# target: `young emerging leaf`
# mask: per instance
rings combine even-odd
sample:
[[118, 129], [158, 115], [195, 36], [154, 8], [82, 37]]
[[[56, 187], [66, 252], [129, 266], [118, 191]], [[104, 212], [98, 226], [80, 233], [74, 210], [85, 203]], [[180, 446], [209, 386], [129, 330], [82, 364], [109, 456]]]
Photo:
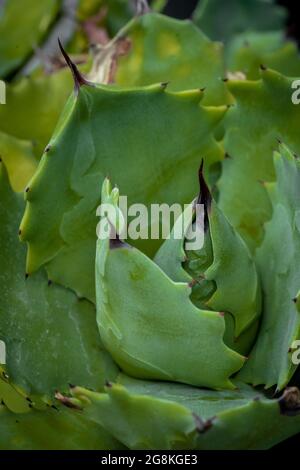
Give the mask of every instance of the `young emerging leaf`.
[[[252, 325], [257, 322], [261, 312], [261, 292], [255, 265], [246, 245], [230, 224], [212, 197], [204, 179], [201, 167], [199, 174], [200, 178], [200, 193], [197, 199], [192, 203], [194, 210], [187, 209], [177, 220], [169, 239], [165, 240], [155, 257], [155, 261], [170, 278], [176, 282], [189, 282], [192, 286], [191, 300], [197, 307], [227, 313], [227, 323], [231, 323], [229, 316], [234, 318], [234, 333], [235, 340]], [[192, 227], [195, 234], [203, 233], [204, 238], [202, 248], [189, 248], [191, 242], [186, 237]], [[199, 214], [195, 214], [196, 205], [204, 210], [204, 227]], [[250, 335], [248, 346], [253, 340], [257, 329], [257, 325], [248, 331]], [[177, 229], [184, 226], [186, 231], [180, 239], [176, 234]], [[229, 346], [234, 347], [233, 340]]]
[[[244, 359], [224, 345], [223, 340], [225, 325], [224, 319], [219, 313], [195, 308], [190, 299], [191, 289], [188, 283], [174, 282], [152, 261], [140, 251], [116, 239], [110, 239], [109, 231], [107, 237], [97, 241], [96, 269], [97, 320], [101, 337], [105, 346], [119, 366], [129, 374], [139, 378], [158, 379], [214, 388], [228, 388], [232, 387], [229, 377], [243, 366]], [[108, 226], [112, 222], [103, 218]], [[113, 226], [112, 235], [115, 231]]]

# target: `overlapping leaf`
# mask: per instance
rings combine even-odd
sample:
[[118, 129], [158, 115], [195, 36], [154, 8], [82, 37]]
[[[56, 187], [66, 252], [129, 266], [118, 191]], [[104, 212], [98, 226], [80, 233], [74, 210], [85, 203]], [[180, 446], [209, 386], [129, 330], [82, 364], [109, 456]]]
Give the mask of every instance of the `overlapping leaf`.
[[[121, 375], [116, 384], [110, 384], [106, 389], [106, 393], [97, 394], [76, 386], [71, 391], [73, 396], [78, 398], [91, 418], [102, 425], [114, 436], [131, 449], [208, 449], [213, 450], [220, 449], [266, 449], [299, 431], [300, 427], [299, 404], [299, 390], [295, 388], [288, 389], [280, 399], [269, 399], [262, 393], [238, 382], [239, 389], [235, 391], [209, 391], [183, 385], [137, 380]], [[90, 405], [82, 400], [89, 399]]]
[[49, 408], [45, 411], [31, 410], [26, 413], [14, 413], [10, 411], [5, 407], [0, 405], [0, 434], [1, 432], [0, 447], [1, 450], [90, 450], [116, 449], [119, 450], [125, 449], [123, 445], [110, 435], [108, 431], [104, 430], [102, 426], [85, 416], [85, 414], [79, 411], [75, 412], [63, 407]]
[[26, 247], [18, 241], [18, 226], [24, 207], [24, 203], [21, 196], [16, 194], [10, 189], [3, 162], [0, 167], [0, 267], [0, 339], [4, 341], [6, 346], [6, 371], [14, 384], [21, 386], [27, 393], [52, 394], [58, 388], [64, 389], [70, 383], [76, 381], [99, 390], [107, 378], [114, 375], [116, 368], [107, 354], [103, 350], [97, 330], [94, 307], [88, 301], [79, 301], [73, 293], [57, 285], [49, 285], [45, 273], [40, 272], [26, 279], [25, 270]]
[[189, 21], [182, 21], [169, 18], [160, 14], [150, 13], [135, 18], [121, 31], [120, 35], [127, 38], [130, 42], [131, 46], [129, 53], [119, 57], [117, 67], [115, 79], [118, 84], [128, 86], [135, 86], [148, 85], [158, 82], [170, 82], [170, 89], [176, 91], [198, 88], [207, 88], [203, 102], [207, 104], [216, 105], [227, 103], [231, 101], [222, 81], [225, 74], [223, 58], [223, 44], [212, 42], [198, 29]]
[[[189, 282], [192, 286], [192, 292], [191, 299], [197, 307], [222, 312], [233, 316], [234, 322], [234, 336], [235, 340], [258, 320], [261, 310], [261, 295], [260, 286], [254, 262], [244, 242], [234, 230], [211, 196], [201, 171], [200, 170], [200, 193], [196, 202], [204, 206], [204, 225], [201, 230], [201, 222], [189, 207], [176, 221], [170, 237], [166, 239], [155, 256], [154, 260], [170, 278], [176, 282]], [[203, 229], [203, 246], [197, 249], [188, 248], [187, 232], [192, 228], [200, 233]], [[180, 233], [178, 229], [184, 226], [187, 230], [181, 238], [175, 233]], [[250, 338], [254, 339], [257, 327], [249, 330]], [[239, 298], [242, 291], [243, 297]], [[233, 349], [239, 346], [236, 344]]]
[[242, 72], [248, 80], [255, 80], [261, 77], [259, 71], [262, 65], [292, 77], [300, 76], [300, 59], [297, 45], [291, 41], [286, 41], [283, 32], [279, 32], [252, 33], [242, 33], [233, 38], [226, 49], [226, 65], [229, 73]]
[[40, 157], [52, 134], [65, 103], [73, 88], [72, 80], [69, 70], [65, 69], [50, 75], [42, 75], [38, 74], [28, 78], [23, 78], [15, 83], [7, 84], [6, 89], [6, 98], [7, 104], [0, 107], [0, 130], [5, 133], [20, 139], [32, 142], [36, 156]]
[[292, 103], [292, 95], [294, 91], [292, 87], [293, 80], [271, 70], [261, 70], [261, 80], [257, 81], [239, 80], [228, 80], [228, 86], [236, 101], [236, 105], [230, 109], [226, 116], [225, 123], [226, 132], [224, 142], [224, 146], [229, 158], [224, 159], [222, 166], [222, 173], [218, 186], [220, 190], [219, 205], [232, 224], [242, 235], [252, 248], [261, 243], [263, 235], [263, 223], [271, 217], [271, 205], [264, 183], [266, 181], [274, 181], [276, 177], [273, 162], [273, 151], [277, 145], [277, 140], [281, 139], [296, 153], [300, 151], [300, 138], [299, 129], [300, 107]]
[[[225, 330], [225, 320], [219, 313], [196, 308], [190, 300], [191, 288], [188, 283], [174, 282], [152, 261], [138, 250], [126, 244], [109, 239], [109, 233], [107, 238], [97, 240], [96, 269], [97, 320], [101, 337], [106, 347], [122, 370], [135, 377], [189, 383], [187, 384], [217, 388], [231, 388], [230, 376], [242, 367], [244, 359], [224, 345], [222, 338]], [[215, 365], [211, 369], [211, 360]], [[206, 357], [210, 357], [209, 363]]]
[[[27, 270], [30, 274], [42, 265], [47, 263], [47, 270], [51, 279], [72, 288], [80, 295], [94, 300], [94, 264], [96, 244], [96, 209], [100, 202], [101, 185], [106, 175], [118, 183], [121, 193], [128, 195], [128, 205], [137, 202], [145, 204], [158, 203], [188, 202], [196, 189], [195, 173], [201, 157], [205, 156], [208, 165], [222, 160], [222, 150], [213, 137], [212, 133], [225, 112], [226, 108], [203, 107], [199, 103], [203, 93], [198, 90], [177, 94], [166, 91], [164, 84], [150, 87], [130, 90], [96, 86], [84, 86], [70, 98], [55, 133], [32, 181], [26, 196], [27, 202], [26, 210], [22, 223], [22, 239], [28, 242]], [[147, 251], [153, 254], [159, 241], [147, 244]], [[146, 247], [142, 239], [141, 246]]]
[[288, 383], [296, 369], [298, 363], [293, 363], [294, 342], [300, 339], [300, 313], [297, 307], [297, 296], [300, 289], [300, 218], [300, 169], [299, 162], [284, 146], [280, 146], [279, 151], [274, 154], [276, 177], [276, 182], [267, 185], [268, 193], [272, 201], [272, 219], [267, 223], [265, 237], [262, 245], [257, 251], [257, 263], [260, 272], [264, 294], [264, 313], [257, 341], [246, 365], [240, 376], [242, 380], [249, 381], [255, 385], [264, 384], [267, 388], [276, 385], [280, 390]]
[[10, 384], [8, 382], [5, 377], [6, 377], [4, 370], [0, 367], [0, 373], [3, 375], [0, 378], [0, 403], [5, 406], [14, 413], [25, 413], [30, 411], [31, 403], [27, 400], [25, 396], [21, 394]]
[[0, 157], [4, 162], [6, 166], [11, 184], [14, 190], [18, 192], [24, 190], [28, 181], [33, 175], [36, 169], [38, 163], [34, 155], [34, 150], [31, 142], [18, 139], [12, 136], [0, 132]]

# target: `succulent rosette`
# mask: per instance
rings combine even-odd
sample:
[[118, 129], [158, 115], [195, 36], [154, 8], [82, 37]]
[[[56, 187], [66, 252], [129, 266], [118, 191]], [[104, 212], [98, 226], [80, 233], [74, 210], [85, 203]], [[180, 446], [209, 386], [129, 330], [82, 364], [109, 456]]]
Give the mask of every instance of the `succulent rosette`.
[[[176, 20], [149, 9], [145, 1], [140, 1], [136, 12], [123, 0], [86, 2], [78, 1], [73, 12], [76, 21], [57, 47], [48, 72], [40, 57], [39, 64], [31, 44], [39, 45], [47, 56], [52, 33], [65, 18], [64, 2], [25, 1], [29, 9], [36, 6], [35, 15], [22, 21], [22, 48], [14, 48], [19, 41], [16, 28], [0, 46], [0, 78], [6, 81], [6, 105], [0, 105], [0, 359], [5, 356], [0, 367], [0, 449], [267, 449], [300, 432], [300, 299], [300, 109], [295, 98], [300, 62], [296, 44], [285, 40], [283, 30], [284, 10], [261, 0], [231, 1], [236, 14], [220, 31], [217, 19], [224, 16], [222, 1], [209, 0], [196, 10], [193, 21]], [[179, 204], [183, 209], [166, 237], [122, 236], [131, 223], [122, 211], [120, 195], [127, 197], [128, 207]], [[0, 3], [0, 32], [11, 31], [16, 1]], [[115, 211], [115, 219], [102, 210], [107, 203]], [[92, 37], [97, 40], [90, 56], [86, 48]], [[152, 6], [159, 11], [159, 1]]]

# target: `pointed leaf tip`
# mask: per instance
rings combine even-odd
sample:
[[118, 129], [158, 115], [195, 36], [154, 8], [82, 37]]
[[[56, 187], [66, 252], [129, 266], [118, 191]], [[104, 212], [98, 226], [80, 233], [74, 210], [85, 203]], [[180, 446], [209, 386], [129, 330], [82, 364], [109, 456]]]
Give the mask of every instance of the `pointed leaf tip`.
[[123, 240], [121, 240], [117, 232], [116, 234], [115, 232], [114, 236], [110, 237], [110, 248], [111, 250], [121, 248], [127, 247], [129, 246], [125, 244]]
[[74, 64], [62, 45], [62, 44], [59, 38], [58, 37], [58, 42], [60, 50], [66, 62], [72, 73], [76, 92], [78, 92], [81, 86], [86, 85], [90, 85], [90, 81], [89, 83], [82, 75], [79, 71], [76, 65]]
[[214, 418], [210, 419], [204, 420], [198, 415], [195, 413], [193, 413], [193, 417], [195, 422], [197, 432], [201, 434], [204, 433], [212, 427]]
[[209, 221], [208, 220], [208, 213], [210, 209], [211, 205], [212, 197], [209, 189], [206, 183], [204, 176], [204, 159], [202, 159], [198, 174], [199, 184], [199, 194], [197, 202], [197, 204], [203, 204], [204, 208], [204, 230], [206, 231], [208, 228]]

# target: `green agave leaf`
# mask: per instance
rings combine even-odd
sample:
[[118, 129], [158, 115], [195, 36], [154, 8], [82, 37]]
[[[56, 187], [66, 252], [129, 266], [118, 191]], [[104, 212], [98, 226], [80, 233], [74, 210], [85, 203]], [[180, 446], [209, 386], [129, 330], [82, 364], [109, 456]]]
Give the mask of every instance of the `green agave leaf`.
[[25, 270], [26, 248], [17, 239], [18, 226], [24, 207], [22, 197], [11, 190], [3, 163], [0, 163], [0, 267], [0, 339], [4, 341], [6, 346], [6, 370], [12, 382], [21, 387], [29, 394], [51, 394], [58, 388], [64, 390], [68, 383], [77, 382], [99, 390], [109, 376], [114, 377], [116, 368], [109, 356], [103, 350], [97, 329], [94, 306], [86, 301], [79, 301], [73, 293], [57, 285], [49, 285], [45, 273], [40, 272], [26, 279]]
[[[105, 346], [122, 370], [135, 377], [173, 381], [214, 388], [233, 388], [228, 378], [243, 366], [244, 358], [226, 347], [222, 340], [225, 328], [224, 318], [219, 313], [196, 308], [190, 300], [191, 288], [188, 283], [175, 283], [152, 261], [140, 251], [118, 240], [110, 239], [110, 232], [106, 237], [97, 241], [96, 272], [97, 320], [101, 337]], [[109, 227], [112, 222], [105, 218], [101, 221]], [[117, 199], [117, 191], [115, 187], [114, 194]], [[108, 183], [104, 182], [104, 190]], [[109, 187], [107, 197], [111, 192]]]
[[194, 13], [194, 21], [209, 37], [215, 40], [227, 41], [233, 36], [248, 30], [261, 31], [271, 31], [283, 29], [287, 14], [285, 9], [277, 4], [272, 0], [228, 0], [225, 2], [221, 0], [202, 0], [198, 5]]
[[68, 69], [64, 69], [51, 75], [41, 75], [24, 78], [12, 84], [7, 84], [6, 89], [6, 98], [7, 104], [0, 107], [0, 130], [19, 139], [25, 140], [33, 142], [34, 146], [35, 155], [40, 157], [53, 132], [63, 107], [73, 88], [72, 79]]
[[29, 180], [33, 175], [36, 169], [38, 163], [34, 155], [33, 146], [31, 142], [21, 140], [9, 135], [0, 132], [0, 157], [4, 162], [6, 166], [12, 188], [17, 192], [24, 190]]
[[287, 389], [279, 399], [269, 399], [262, 393], [243, 384], [237, 383], [240, 389], [233, 391], [213, 391], [177, 384], [137, 380], [121, 375], [117, 384], [109, 384], [105, 393], [96, 393], [77, 387], [71, 390], [73, 396], [82, 401], [82, 406], [86, 406], [85, 411], [91, 418], [98, 422], [114, 436], [131, 449], [189, 449], [210, 450], [266, 449], [298, 432], [300, 428], [299, 403], [299, 390], [295, 388]]
[[0, 35], [1, 39], [0, 48], [0, 77], [3, 79], [10, 74], [16, 71], [24, 62], [32, 52], [33, 48], [39, 45], [57, 14], [61, 4], [61, 0], [23, 0], [21, 4], [19, 0], [6, 0], [0, 9]]
[[296, 44], [291, 41], [286, 41], [283, 32], [273, 32], [257, 33], [253, 32], [240, 34], [232, 39], [226, 49], [226, 65], [230, 73], [239, 72], [243, 72], [248, 80], [255, 80], [260, 78], [260, 71], [261, 64], [267, 67], [289, 76], [300, 76], [300, 61], [299, 52]]
[[231, 102], [230, 96], [227, 92], [222, 79], [225, 75], [222, 44], [212, 42], [189, 20], [183, 21], [174, 19], [155, 13], [149, 13], [135, 18], [118, 34], [122, 37], [126, 36], [131, 44], [129, 53], [119, 57], [117, 62], [116, 83], [127, 86], [135, 86], [148, 85], [158, 82], [170, 82], [170, 90], [178, 91], [196, 88], [206, 88], [205, 96], [203, 100], [203, 104], [218, 105]]
[[89, 419], [85, 414], [79, 411], [72, 411], [60, 406], [56, 409], [50, 408], [45, 411], [30, 410], [30, 412], [19, 414], [13, 413], [3, 406], [0, 406], [0, 435], [1, 433], [0, 446], [0, 450], [115, 450], [121, 450], [125, 447], [113, 437], [100, 425], [93, 420]]
[[[212, 309], [216, 311], [227, 312], [233, 316], [235, 325], [234, 335], [236, 339], [252, 324], [257, 320], [261, 312], [261, 294], [256, 269], [247, 247], [241, 238], [234, 230], [213, 199], [205, 182], [201, 168], [200, 173], [200, 194], [195, 202], [204, 205], [204, 243], [202, 248], [198, 250], [188, 248], [187, 232], [193, 227], [197, 226], [194, 203], [194, 210], [187, 209], [176, 221], [170, 238], [166, 239], [155, 256], [154, 260], [171, 279], [176, 282], [188, 282], [192, 287], [192, 294], [191, 298], [194, 304], [200, 308]], [[182, 238], [176, 237], [177, 227], [186, 227], [186, 232]], [[250, 330], [253, 342], [256, 328]]]
[[51, 401], [46, 396], [30, 395], [26, 394], [23, 389], [10, 382], [9, 377], [6, 372], [4, 366], [0, 368], [0, 401], [6, 408], [14, 413], [29, 413], [32, 409], [39, 410], [44, 410], [51, 405]]
[[[236, 105], [229, 110], [224, 123], [226, 131], [224, 142], [225, 150], [230, 158], [226, 158], [222, 164], [222, 174], [218, 184], [220, 192], [219, 206], [231, 223], [244, 238], [252, 249], [261, 243], [263, 236], [263, 223], [271, 217], [271, 204], [264, 183], [276, 180], [272, 154], [277, 145], [277, 139], [281, 139], [296, 153], [300, 151], [300, 137], [299, 130], [300, 108], [292, 103], [292, 85], [293, 79], [288, 78], [274, 71], [268, 69], [261, 71], [261, 80], [257, 81], [237, 80], [228, 80], [228, 86], [236, 101]], [[288, 121], [285, 116], [289, 116]]]
[[[101, 183], [107, 175], [119, 185], [121, 191], [128, 196], [128, 206], [136, 202], [148, 205], [154, 202], [161, 203], [188, 202], [196, 190], [194, 175], [199, 163], [200, 155], [204, 155], [208, 166], [223, 159], [223, 150], [216, 142], [212, 133], [226, 111], [225, 107], [205, 107], [198, 104], [203, 94], [198, 90], [173, 94], [165, 90], [165, 85], [129, 90], [100, 86], [83, 86], [70, 99], [47, 149], [33, 178], [26, 196], [27, 202], [25, 214], [21, 226], [21, 239], [28, 242], [27, 272], [31, 273], [46, 263], [50, 279], [73, 289], [80, 295], [95, 301], [94, 280], [94, 264], [96, 244], [96, 209], [100, 202]], [[146, 244], [145, 240], [140, 242], [140, 246], [151, 254], [157, 250], [159, 240]]]
[[10, 384], [4, 379], [5, 373], [0, 368], [1, 374], [2, 372], [2, 377], [0, 377], [0, 400], [1, 404], [6, 406], [9, 410], [15, 413], [25, 413], [30, 411], [30, 407], [31, 403], [26, 399], [26, 397], [21, 394]]
[[258, 339], [250, 355], [249, 360], [240, 375], [241, 379], [254, 384], [265, 384], [266, 388], [270, 387], [276, 384], [278, 389], [282, 389], [290, 380], [297, 367], [292, 361], [293, 347], [293, 341], [300, 339], [300, 313], [296, 300], [300, 285], [300, 227], [299, 223], [300, 207], [300, 164], [285, 146], [281, 145], [278, 152], [274, 153], [274, 158], [276, 174], [276, 183], [267, 184], [267, 190], [272, 202], [273, 214], [271, 220], [267, 223], [265, 237], [262, 245], [257, 251], [256, 258], [261, 277], [264, 294], [264, 313]]

